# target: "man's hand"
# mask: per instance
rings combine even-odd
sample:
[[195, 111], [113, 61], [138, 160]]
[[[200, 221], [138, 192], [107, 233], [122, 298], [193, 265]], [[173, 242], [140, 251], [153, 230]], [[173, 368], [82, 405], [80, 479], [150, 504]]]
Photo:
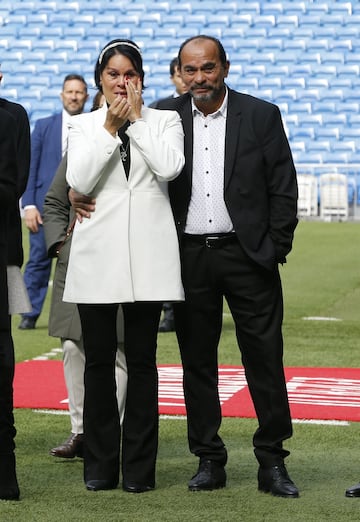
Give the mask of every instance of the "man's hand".
[[24, 210], [24, 215], [25, 223], [27, 227], [31, 232], [36, 233], [39, 231], [39, 225], [42, 225], [43, 223], [41, 215], [37, 208], [32, 208]]
[[82, 222], [83, 218], [91, 218], [91, 213], [95, 211], [96, 199], [82, 194], [77, 193], [74, 189], [71, 188], [68, 193], [69, 200], [73, 208], [76, 213], [78, 221]]

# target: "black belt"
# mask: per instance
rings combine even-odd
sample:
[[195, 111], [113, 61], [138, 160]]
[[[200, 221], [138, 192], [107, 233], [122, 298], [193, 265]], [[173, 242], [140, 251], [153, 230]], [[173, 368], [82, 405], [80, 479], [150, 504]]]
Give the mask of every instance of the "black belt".
[[234, 231], [230, 233], [208, 234], [201, 235], [191, 234], [183, 234], [183, 238], [187, 241], [193, 242], [199, 244], [206, 246], [207, 248], [216, 249], [222, 248], [224, 245], [235, 242], [237, 241], [237, 237]]

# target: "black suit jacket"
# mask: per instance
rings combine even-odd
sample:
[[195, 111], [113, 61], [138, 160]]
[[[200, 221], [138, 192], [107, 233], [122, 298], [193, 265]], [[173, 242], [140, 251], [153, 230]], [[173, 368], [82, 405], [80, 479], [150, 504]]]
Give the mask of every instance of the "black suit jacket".
[[[296, 171], [278, 107], [266, 101], [229, 89], [226, 129], [224, 176], [224, 199], [236, 233], [242, 246], [250, 258], [260, 265], [271, 270], [278, 263], [284, 263], [292, 247], [293, 236], [297, 223], [297, 188]], [[185, 136], [185, 164], [182, 174], [169, 184], [169, 192], [176, 222], [180, 233], [184, 230], [191, 196], [193, 146], [193, 119], [191, 109], [191, 96], [187, 93], [177, 98], [160, 101], [157, 108], [177, 110], [182, 119]]]
[[9, 212], [16, 204], [16, 174], [17, 170], [16, 161], [16, 125], [14, 120], [10, 114], [0, 108], [0, 329], [4, 328], [8, 328], [8, 296], [6, 272], [9, 231], [8, 227], [9, 221]]
[[[29, 175], [30, 157], [30, 128], [29, 121], [25, 108], [19, 104], [0, 98], [0, 108], [6, 110], [14, 119], [16, 123], [16, 147], [15, 156], [17, 164], [16, 178], [17, 198], [19, 200], [24, 192], [26, 187]], [[15, 265], [20, 267], [23, 262], [22, 235], [21, 220], [19, 206], [15, 205], [11, 211], [9, 218], [9, 226], [10, 230], [9, 234], [8, 255], [8, 265]]]

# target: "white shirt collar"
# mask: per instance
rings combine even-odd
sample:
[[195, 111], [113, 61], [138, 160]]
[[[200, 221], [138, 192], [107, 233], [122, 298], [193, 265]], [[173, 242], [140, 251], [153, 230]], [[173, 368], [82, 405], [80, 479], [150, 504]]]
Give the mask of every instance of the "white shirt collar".
[[[226, 118], [228, 101], [228, 89], [226, 85], [225, 86], [225, 96], [221, 106], [213, 113], [207, 116], [214, 117], [219, 114]], [[197, 114], [202, 115], [204, 116], [202, 112], [197, 108], [193, 99], [192, 97], [191, 99], [192, 109], [192, 113], [193, 115]]]

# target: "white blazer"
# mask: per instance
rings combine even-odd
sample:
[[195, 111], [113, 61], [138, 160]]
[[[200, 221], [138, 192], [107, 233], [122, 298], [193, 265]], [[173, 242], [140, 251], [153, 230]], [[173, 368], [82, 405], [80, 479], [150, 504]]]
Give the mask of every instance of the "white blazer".
[[164, 111], [143, 107], [142, 119], [129, 126], [127, 132], [130, 141], [131, 161], [128, 181], [120, 157], [119, 147], [121, 142], [119, 137], [114, 138], [103, 126], [107, 109], [106, 103], [102, 109], [72, 117], [69, 128], [67, 183], [78, 192], [96, 197], [96, 209], [89, 219], [84, 219], [82, 223], [77, 222], [74, 228], [64, 292], [63, 301], [79, 303], [119, 303], [139, 301], [176, 301], [184, 299], [181, 277], [178, 239], [168, 194], [168, 182], [179, 175], [184, 165], [183, 142], [183, 131], [179, 114], [173, 111]]

